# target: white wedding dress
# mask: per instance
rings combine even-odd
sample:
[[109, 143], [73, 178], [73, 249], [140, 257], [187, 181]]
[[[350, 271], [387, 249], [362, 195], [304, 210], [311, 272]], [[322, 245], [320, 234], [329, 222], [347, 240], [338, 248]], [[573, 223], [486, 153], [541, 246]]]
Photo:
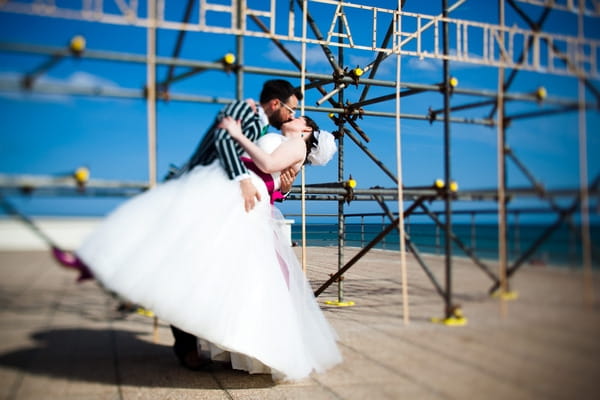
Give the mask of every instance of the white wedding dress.
[[[313, 371], [322, 372], [341, 361], [335, 333], [325, 318], [301, 269], [282, 227], [283, 218], [277, 209], [270, 204], [266, 186], [256, 174], [251, 173], [254, 185], [261, 191], [262, 199], [251, 212], [245, 212], [238, 182], [230, 180], [217, 160], [209, 166], [199, 166], [177, 179], [166, 182], [126, 202], [109, 215], [76, 252], [103, 285], [127, 299], [151, 310], [162, 320], [198, 337], [201, 351], [217, 360], [231, 360], [233, 367], [255, 373], [272, 373], [274, 380], [298, 380], [306, 377]], [[283, 137], [277, 134], [266, 134], [257, 143], [269, 152], [279, 145]]]

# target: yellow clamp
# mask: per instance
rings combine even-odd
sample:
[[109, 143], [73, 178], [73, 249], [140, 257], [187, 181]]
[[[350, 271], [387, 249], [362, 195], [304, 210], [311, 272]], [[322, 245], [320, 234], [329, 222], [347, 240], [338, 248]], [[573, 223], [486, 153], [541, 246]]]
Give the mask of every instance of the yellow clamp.
[[358, 85], [359, 80], [362, 75], [364, 74], [364, 70], [357, 66], [357, 67], [351, 70], [349, 74], [352, 79], [353, 79], [353, 83], [356, 85]]
[[84, 185], [89, 180], [90, 172], [88, 168], [86, 167], [80, 167], [75, 170], [73, 176], [76, 181], [78, 185]]
[[536, 90], [535, 94], [538, 100], [540, 101], [544, 100], [547, 96], [547, 91], [544, 87], [540, 87]]
[[[434, 188], [438, 189], [442, 189], [445, 187], [445, 183], [444, 180], [440, 179], [436, 179], [433, 184]], [[449, 188], [451, 192], [457, 192], [458, 190], [458, 186], [457, 182], [453, 181], [451, 181]]]
[[227, 53], [223, 58], [222, 60], [225, 64], [229, 65], [233, 65], [235, 62], [235, 55], [231, 53]]
[[354, 187], [355, 189], [357, 183], [356, 182], [352, 177], [352, 175], [350, 175], [348, 180], [343, 182], [343, 186], [346, 190], [347, 192], [345, 196], [345, 199], [348, 204], [354, 199]]
[[237, 68], [235, 64], [236, 60], [236, 59], [235, 55], [231, 53], [226, 53], [220, 60], [220, 61], [224, 67], [224, 72], [228, 73], [232, 71], [236, 68]]
[[80, 55], [85, 50], [86, 42], [85, 38], [81, 35], [77, 35], [72, 38], [70, 42], [69, 47], [70, 51], [76, 55]]
[[335, 113], [331, 112], [328, 115], [328, 116], [337, 126], [340, 122], [340, 119], [337, 117]]

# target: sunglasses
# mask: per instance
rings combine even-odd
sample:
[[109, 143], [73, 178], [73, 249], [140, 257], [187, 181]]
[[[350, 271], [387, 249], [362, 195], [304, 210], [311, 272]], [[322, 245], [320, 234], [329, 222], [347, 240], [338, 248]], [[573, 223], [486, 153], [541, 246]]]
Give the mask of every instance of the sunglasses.
[[290, 113], [292, 117], [295, 115], [296, 110], [292, 108], [284, 102], [282, 101], [280, 101], [280, 104], [284, 106]]

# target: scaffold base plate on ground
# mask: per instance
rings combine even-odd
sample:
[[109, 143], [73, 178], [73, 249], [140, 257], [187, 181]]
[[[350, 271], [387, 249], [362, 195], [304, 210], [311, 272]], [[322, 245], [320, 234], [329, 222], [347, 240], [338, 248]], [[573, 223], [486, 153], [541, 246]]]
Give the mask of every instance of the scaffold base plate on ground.
[[456, 317], [452, 316], [454, 317], [443, 318], [439, 318], [435, 317], [431, 318], [432, 323], [436, 323], [443, 324], [449, 326], [463, 326], [467, 324], [467, 318], [463, 317]]
[[352, 301], [345, 301], [329, 300], [324, 302], [324, 303], [328, 305], [332, 305], [342, 307], [354, 306], [356, 302]]
[[499, 290], [493, 292], [491, 296], [494, 298], [500, 298], [503, 300], [514, 300], [518, 299], [518, 292], [516, 291], [505, 291], [503, 292]]
[[136, 313], [147, 317], [153, 317], [156, 315], [150, 310], [146, 309], [139, 307], [141, 308], [137, 308]]

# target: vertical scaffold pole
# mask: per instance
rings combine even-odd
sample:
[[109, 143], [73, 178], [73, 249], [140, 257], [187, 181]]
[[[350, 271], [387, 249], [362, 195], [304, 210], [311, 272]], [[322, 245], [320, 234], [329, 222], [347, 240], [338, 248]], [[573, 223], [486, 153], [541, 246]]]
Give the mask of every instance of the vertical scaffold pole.
[[[236, 71], [236, 99], [242, 100], [244, 96], [244, 73], [243, 68], [237, 68]], [[238, 65], [244, 65], [244, 37], [241, 33], [236, 36], [236, 51], [237, 53], [236, 58]], [[236, 20], [237, 28], [242, 30], [243, 19], [246, 14], [245, 3], [244, 1], [237, 2], [236, 14]]]
[[[344, 199], [340, 199], [338, 202], [338, 272], [344, 264], [344, 249], [345, 243], [344, 239], [345, 233]], [[340, 133], [338, 141], [338, 182], [344, 182], [344, 142], [343, 135]], [[338, 303], [341, 304], [344, 302], [343, 282], [343, 276], [340, 276], [338, 283]], [[342, 19], [338, 18], [337, 22], [338, 26], [338, 42], [342, 43], [343, 42], [341, 34], [343, 33], [343, 28]], [[338, 46], [338, 64], [342, 66], [344, 65], [344, 57], [343, 46]], [[338, 105], [344, 105], [344, 91], [343, 89], [338, 92]], [[340, 116], [338, 126], [338, 132], [344, 132], [344, 120]]]
[[445, 265], [446, 282], [445, 315], [446, 319], [453, 317], [452, 290], [452, 243], [451, 239], [452, 223], [452, 208], [450, 187], [451, 177], [451, 168], [450, 127], [450, 83], [449, 61], [447, 57], [449, 54], [449, 30], [447, 18], [448, 18], [448, 0], [442, 0], [443, 16], [443, 52], [444, 56], [443, 65], [443, 75], [444, 127], [444, 171], [445, 187], [444, 191], [445, 203]]
[[147, 39], [147, 60], [146, 64], [147, 72], [146, 92], [147, 112], [148, 160], [149, 175], [148, 173], [149, 185], [152, 188], [156, 183], [156, 0], [148, 0], [148, 16]]
[[[589, 220], [589, 203], [588, 180], [588, 165], [586, 107], [585, 90], [585, 84], [584, 79], [580, 77], [578, 80], [578, 96], [579, 110], [578, 114], [579, 134], [579, 153], [580, 187], [581, 233], [582, 241], [582, 253], [584, 284], [584, 300], [587, 306], [591, 306], [594, 300], [593, 295], [592, 267], [591, 250], [591, 242]], [[584, 38], [584, 10], [585, 2], [580, 2], [578, 13], [578, 35], [580, 40]], [[583, 49], [578, 48], [577, 52], [583, 52]], [[580, 72], [583, 77], [583, 71]]]
[[402, 1], [398, 0], [398, 11], [395, 15], [397, 16], [396, 25], [396, 32], [394, 36], [395, 48], [397, 52], [396, 91], [396, 115], [395, 119], [396, 123], [396, 153], [397, 175], [398, 182], [397, 186], [398, 192], [398, 222], [399, 242], [402, 288], [403, 320], [404, 324], [408, 324], [410, 320], [409, 312], [408, 297], [407, 267], [406, 262], [405, 225], [404, 217], [403, 190], [402, 154], [401, 135], [401, 121], [400, 117], [401, 105], [401, 99], [400, 95], [401, 85], [401, 62], [400, 41], [402, 29], [401, 23], [402, 19], [401, 11], [402, 7]]
[[[148, 163], [149, 172], [148, 176], [150, 189], [156, 185], [156, 178], [157, 174], [156, 169], [156, 17], [157, 13], [156, 6], [156, 0], [148, 0], [148, 16], [147, 39], [147, 61], [146, 65], [147, 69], [146, 95], [147, 109]], [[153, 319], [153, 340], [155, 343], [159, 341], [158, 334], [158, 320], [156, 316]]]
[[[307, 265], [306, 254], [306, 209], [305, 186], [305, 167], [302, 165], [301, 174], [301, 236], [302, 246], [301, 251], [302, 271], [306, 274]], [[308, 12], [307, 9], [307, 0], [303, 0], [302, 9], [303, 10], [302, 17], [302, 41], [301, 52], [302, 50], [301, 59], [301, 88], [303, 95], [304, 93], [306, 69], [306, 47], [307, 25]], [[305, 103], [303, 98], [301, 105], [301, 115], [304, 115], [304, 107]]]
[[[499, 266], [499, 276], [500, 286], [499, 290], [500, 312], [503, 317], [506, 313], [506, 306], [504, 299], [508, 289], [507, 278], [507, 245], [506, 241], [507, 235], [506, 224], [507, 220], [506, 215], [506, 166], [505, 149], [506, 145], [504, 117], [505, 112], [504, 97], [504, 67], [498, 67], [497, 100], [497, 160], [498, 164], [497, 168], [498, 202], [498, 244]], [[504, 0], [498, 0], [499, 23], [502, 28], [504, 25]], [[504, 34], [502, 33], [499, 39], [499, 44], [502, 49], [504, 45]]]

